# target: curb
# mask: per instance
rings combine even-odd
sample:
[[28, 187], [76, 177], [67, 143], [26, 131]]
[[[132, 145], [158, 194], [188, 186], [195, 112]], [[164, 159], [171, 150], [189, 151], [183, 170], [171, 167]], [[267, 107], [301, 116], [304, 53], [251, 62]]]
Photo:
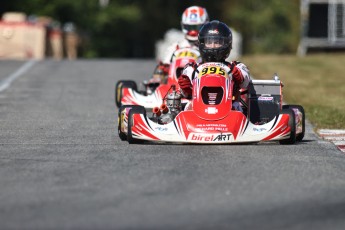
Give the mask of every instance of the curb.
[[334, 143], [341, 152], [345, 153], [345, 130], [329, 129], [322, 129], [318, 130], [319, 135], [324, 139], [333, 143]]

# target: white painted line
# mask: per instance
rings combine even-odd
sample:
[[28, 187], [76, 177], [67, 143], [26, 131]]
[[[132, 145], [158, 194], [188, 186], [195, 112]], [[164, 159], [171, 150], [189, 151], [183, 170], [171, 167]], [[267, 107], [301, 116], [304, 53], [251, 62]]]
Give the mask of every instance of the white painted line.
[[341, 141], [344, 140], [345, 142], [345, 136], [324, 136], [322, 137], [326, 140]]
[[345, 153], [345, 130], [335, 129], [320, 129], [319, 131], [318, 129], [318, 134], [325, 140], [329, 141], [335, 145], [341, 152]]
[[345, 146], [345, 141], [333, 141], [334, 144], [338, 146], [341, 145], [341, 146]]
[[337, 146], [339, 150], [343, 152], [344, 154], [345, 152], [345, 146]]
[[37, 63], [37, 60], [30, 60], [23, 65], [17, 70], [13, 73], [6, 77], [4, 80], [0, 81], [0, 92], [1, 92], [8, 88], [14, 80], [30, 69], [33, 65]]
[[321, 129], [318, 131], [320, 134], [321, 135], [328, 135], [341, 134], [345, 134], [345, 130], [335, 129]]

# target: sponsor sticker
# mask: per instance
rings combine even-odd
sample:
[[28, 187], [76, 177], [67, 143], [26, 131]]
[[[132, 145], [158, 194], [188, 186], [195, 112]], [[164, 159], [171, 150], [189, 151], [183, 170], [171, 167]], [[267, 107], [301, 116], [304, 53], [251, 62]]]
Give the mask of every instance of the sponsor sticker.
[[214, 114], [218, 113], [218, 109], [215, 107], [207, 107], [209, 108], [205, 109], [205, 112], [209, 114]]
[[272, 101], [275, 99], [271, 96], [261, 96], [257, 99], [260, 101]]
[[216, 29], [212, 30], [209, 30], [208, 33], [211, 34], [219, 34], [219, 31]]
[[232, 134], [231, 133], [215, 134], [204, 134], [196, 133], [192, 133], [188, 135], [188, 140], [196, 141], [213, 142], [221, 142], [230, 141], [232, 136]]
[[255, 132], [262, 132], [267, 130], [267, 129], [262, 127], [258, 128], [254, 127], [253, 130]]
[[163, 127], [157, 126], [159, 127], [155, 127], [154, 130], [160, 132], [165, 132], [169, 129], [167, 127]]
[[226, 132], [228, 131], [228, 127], [224, 124], [215, 124], [209, 123], [211, 124], [198, 124], [195, 126], [195, 130], [202, 131], [213, 131]]

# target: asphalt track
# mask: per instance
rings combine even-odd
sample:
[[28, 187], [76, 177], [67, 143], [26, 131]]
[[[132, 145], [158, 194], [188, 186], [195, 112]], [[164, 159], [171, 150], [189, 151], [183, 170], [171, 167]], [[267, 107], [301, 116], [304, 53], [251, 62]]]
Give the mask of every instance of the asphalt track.
[[[330, 142], [319, 139], [308, 124], [304, 141], [296, 145], [284, 146], [274, 143], [243, 145], [178, 145], [156, 144], [130, 145], [117, 137], [116, 110], [114, 104], [114, 85], [118, 79], [135, 79], [139, 81], [148, 78], [155, 66], [152, 60], [115, 60], [42, 61], [35, 63], [14, 79], [0, 94], [0, 229], [345, 229], [345, 155]], [[0, 85], [23, 66], [26, 62], [10, 61], [0, 61]]]

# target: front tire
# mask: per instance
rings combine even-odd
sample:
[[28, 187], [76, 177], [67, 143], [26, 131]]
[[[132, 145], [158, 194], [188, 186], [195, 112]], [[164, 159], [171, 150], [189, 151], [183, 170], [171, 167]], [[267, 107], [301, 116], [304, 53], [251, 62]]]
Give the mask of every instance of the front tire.
[[134, 123], [133, 119], [133, 115], [136, 114], [144, 114], [146, 117], [146, 111], [144, 107], [143, 106], [135, 105], [136, 106], [132, 106], [131, 110], [129, 111], [128, 118], [128, 130], [127, 139], [130, 145], [131, 144], [139, 144], [144, 142], [143, 140], [137, 139], [133, 136], [132, 129]]
[[299, 110], [302, 114], [302, 132], [296, 135], [296, 141], [302, 141], [305, 135], [305, 113], [304, 108], [300, 105], [283, 105], [283, 109], [291, 109], [289, 108], [293, 109], [294, 108]]
[[118, 115], [118, 132], [119, 138], [123, 141], [127, 140], [127, 134], [121, 131], [121, 129], [123, 118], [121, 116], [121, 112], [128, 107], [131, 107], [131, 105], [123, 105], [119, 108]]
[[284, 108], [281, 112], [281, 114], [287, 114], [289, 115], [289, 119], [288, 124], [290, 128], [290, 137], [287, 139], [280, 140], [279, 143], [283, 145], [288, 145], [295, 144], [296, 142], [296, 128], [295, 119], [295, 115], [294, 111], [290, 108]]

